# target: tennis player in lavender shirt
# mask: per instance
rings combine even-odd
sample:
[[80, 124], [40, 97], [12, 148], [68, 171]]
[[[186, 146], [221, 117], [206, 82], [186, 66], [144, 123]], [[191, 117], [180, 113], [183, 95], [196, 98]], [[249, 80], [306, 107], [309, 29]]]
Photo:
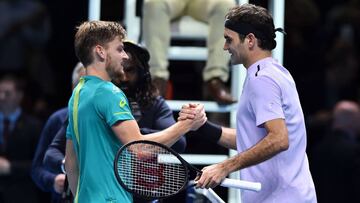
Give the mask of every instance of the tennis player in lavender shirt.
[[[201, 176], [197, 178], [197, 187], [204, 188], [212, 188], [218, 185], [229, 173], [240, 170], [242, 180], [257, 181], [263, 183], [261, 192], [243, 191], [242, 196], [243, 203], [316, 203], [317, 199], [313, 182], [309, 169], [308, 159], [305, 152], [306, 146], [306, 129], [302, 110], [294, 80], [288, 70], [271, 57], [271, 50], [276, 47], [275, 35], [276, 31], [284, 32], [281, 28], [275, 29], [272, 17], [267, 10], [261, 7], [249, 4], [245, 4], [231, 9], [226, 16], [224, 35], [226, 41], [223, 49], [231, 53], [231, 60], [233, 64], [243, 64], [247, 70], [247, 75], [244, 85], [242, 94], [238, 104], [236, 130], [207, 123], [200, 128], [207, 138], [227, 148], [237, 149], [238, 154], [220, 163], [203, 168]], [[180, 114], [180, 119], [189, 118], [192, 104], [184, 106]]]

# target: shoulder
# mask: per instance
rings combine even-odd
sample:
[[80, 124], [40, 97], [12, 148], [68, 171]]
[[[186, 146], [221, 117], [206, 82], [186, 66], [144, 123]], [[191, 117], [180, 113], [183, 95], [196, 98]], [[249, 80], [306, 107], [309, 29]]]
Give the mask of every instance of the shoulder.
[[258, 74], [260, 75], [250, 78], [249, 83], [249, 88], [253, 90], [266, 91], [270, 88], [280, 88], [280, 83], [278, 79], [272, 75], [270, 74]]
[[48, 120], [61, 120], [63, 122], [65, 119], [68, 113], [68, 109], [69, 108], [65, 107], [63, 108], [62, 108], [58, 110], [51, 114]]
[[123, 91], [111, 82], [103, 82], [100, 84], [96, 85], [96, 86], [90, 96], [92, 97], [91, 102], [97, 107], [105, 107], [111, 104], [117, 103], [122, 104], [128, 104], [127, 98]]
[[99, 84], [98, 84], [95, 90], [95, 96], [120, 96], [125, 97], [125, 95], [121, 89], [111, 82], [103, 82]]
[[167, 117], [172, 117], [173, 113], [166, 101], [163, 97], [159, 96], [157, 96], [152, 104], [147, 108], [142, 111], [144, 117], [148, 117], [156, 119]]
[[165, 99], [161, 96], [157, 96], [155, 100], [154, 99], [153, 107], [151, 108], [158, 110], [159, 112], [162, 111], [166, 110], [167, 111], [169, 110], [170, 112], [170, 108]]
[[281, 95], [282, 89], [281, 85], [282, 83], [276, 75], [277, 74], [272, 73], [269, 68], [265, 68], [265, 69], [259, 71], [259, 73], [255, 76], [251, 76], [251, 78], [249, 78], [248, 86], [247, 88], [250, 94], [251, 95], [255, 98], [260, 99], [268, 99], [274, 97], [278, 97]]
[[163, 105], [167, 105], [166, 100], [161, 96], [157, 96], [154, 101], [154, 104], [161, 106]]
[[248, 77], [249, 77], [249, 86], [252, 88], [257, 89], [261, 89], [265, 90], [269, 88], [275, 87], [280, 88], [282, 83], [284, 83], [282, 81], [286, 80], [286, 77], [288, 77], [289, 73], [283, 66], [278, 63], [273, 59], [266, 59], [261, 61], [256, 65], [257, 66], [252, 68], [251, 72]]

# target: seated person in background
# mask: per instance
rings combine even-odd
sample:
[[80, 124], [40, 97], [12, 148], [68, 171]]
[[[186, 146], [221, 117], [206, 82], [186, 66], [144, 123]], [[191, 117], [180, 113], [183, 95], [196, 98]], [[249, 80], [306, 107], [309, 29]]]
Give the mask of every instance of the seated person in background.
[[[47, 149], [50, 144], [57, 133], [61, 128], [64, 123], [67, 119], [68, 113], [68, 109], [69, 108], [65, 107], [58, 110], [51, 115], [48, 119], [41, 133], [40, 137], [33, 160], [32, 164], [31, 175], [33, 180], [42, 191], [52, 193], [52, 203], [60, 202], [60, 195], [63, 191], [63, 188], [65, 180], [65, 175], [62, 173], [49, 170], [43, 165], [43, 160]], [[82, 64], [78, 63], [75, 67], [72, 74], [72, 87], [74, 88], [78, 82], [80, 77], [85, 74], [85, 70]]]
[[229, 55], [223, 51], [224, 38], [223, 37], [223, 30], [218, 28], [223, 27], [224, 17], [227, 11], [235, 4], [234, 0], [144, 0], [142, 24], [142, 32], [144, 41], [151, 55], [150, 64], [150, 70], [155, 84], [162, 96], [166, 95], [167, 87], [167, 80], [169, 79], [168, 62], [167, 55], [171, 37], [170, 22], [183, 16], [188, 15], [199, 21], [209, 24], [209, 32], [207, 40], [208, 56], [205, 68], [203, 70], [203, 79], [207, 86], [209, 92], [215, 101], [224, 104], [229, 104], [234, 102], [234, 100], [226, 88], [224, 83], [229, 79]]
[[38, 191], [30, 176], [31, 162], [36, 148], [36, 144], [41, 130], [41, 122], [36, 118], [24, 112], [21, 106], [24, 94], [24, 86], [23, 81], [14, 75], [6, 75], [0, 77], [0, 203], [27, 202], [39, 202]]
[[[169, 127], [175, 123], [172, 111], [166, 103], [163, 97], [159, 96], [155, 87], [152, 83], [152, 79], [149, 70], [149, 61], [151, 58], [149, 53], [145, 48], [128, 41], [124, 41], [124, 50], [130, 58], [123, 63], [125, 76], [119, 81], [114, 81], [114, 83], [118, 85], [123, 90], [129, 101], [132, 112], [139, 125], [140, 129], [143, 134], [147, 134], [159, 131]], [[183, 136], [171, 147], [178, 152], [184, 152], [186, 145], [186, 138]]]
[[[124, 50], [130, 58], [123, 63], [125, 76], [121, 76], [115, 83], [120, 86], [128, 98], [132, 112], [139, 125], [140, 129], [143, 134], [147, 134], [159, 131], [173, 125], [175, 122], [172, 111], [168, 106], [163, 98], [157, 95], [157, 91], [152, 82], [148, 63], [150, 56], [146, 49], [126, 40], [124, 43]], [[55, 173], [62, 173], [63, 162], [65, 151], [66, 138], [65, 136], [67, 124], [60, 129], [45, 153], [44, 164], [48, 169]], [[186, 145], [186, 141], [185, 136], [183, 136], [171, 147], [178, 152], [184, 152]]]
[[360, 128], [360, 109], [359, 104], [353, 101], [344, 100], [336, 103], [336, 104], [332, 112], [332, 124], [329, 131], [318, 144], [313, 147], [313, 149], [309, 155], [309, 159], [316, 189], [317, 196], [319, 202], [333, 203], [338, 202], [360, 202], [360, 197], [357, 193], [360, 186], [360, 146], [359, 142]]

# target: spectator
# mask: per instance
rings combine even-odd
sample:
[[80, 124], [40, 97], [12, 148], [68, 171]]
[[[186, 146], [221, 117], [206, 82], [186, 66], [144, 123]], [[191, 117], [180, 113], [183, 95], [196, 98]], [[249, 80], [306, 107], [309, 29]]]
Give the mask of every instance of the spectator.
[[171, 33], [170, 26], [171, 21], [185, 15], [189, 15], [195, 19], [209, 24], [209, 29], [207, 41], [208, 53], [208, 57], [206, 65], [203, 71], [203, 78], [213, 99], [220, 103], [230, 104], [234, 102], [234, 100], [226, 88], [224, 84], [228, 79], [229, 75], [229, 57], [222, 49], [224, 43], [223, 32], [218, 28], [223, 26], [224, 17], [229, 8], [233, 6], [235, 2], [232, 0], [145, 0], [143, 8], [143, 35], [144, 41], [151, 55], [150, 64], [150, 71], [153, 77], [154, 83], [159, 90], [160, 94], [164, 96], [167, 90], [167, 81], [169, 77], [167, 53], [170, 42]]
[[360, 186], [360, 172], [360, 146], [358, 141], [360, 130], [360, 107], [356, 102], [345, 100], [336, 103], [332, 113], [332, 124], [328, 133], [318, 145], [316, 145], [311, 153], [310, 160], [311, 164], [310, 165], [316, 187], [317, 196], [319, 202], [333, 203], [338, 202], [360, 202], [360, 199], [357, 191]]
[[23, 89], [24, 85], [20, 79], [12, 75], [5, 75], [0, 78], [0, 202], [4, 203], [23, 202], [39, 202], [38, 191], [30, 177], [31, 161], [35, 151], [36, 145], [41, 128], [41, 122], [36, 118], [27, 114], [22, 110], [21, 105], [24, 93]]

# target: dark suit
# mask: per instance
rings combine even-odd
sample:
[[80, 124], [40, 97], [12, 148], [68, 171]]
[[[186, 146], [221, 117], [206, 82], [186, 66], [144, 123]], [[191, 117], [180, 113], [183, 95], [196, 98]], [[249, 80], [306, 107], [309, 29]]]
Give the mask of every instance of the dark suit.
[[0, 175], [0, 203], [34, 202], [38, 202], [38, 190], [32, 181], [30, 175], [31, 163], [36, 147], [37, 142], [41, 129], [41, 122], [35, 118], [22, 113], [17, 120], [14, 128], [7, 140], [7, 147], [1, 152], [0, 156], [2, 156], [9, 160], [11, 165], [11, 173], [8, 175]]
[[62, 108], [53, 113], [48, 119], [41, 133], [37, 146], [33, 160], [32, 164], [32, 168], [31, 175], [33, 180], [39, 188], [43, 191], [48, 193], [51, 192], [52, 200], [53, 203], [60, 202], [60, 195], [54, 191], [54, 182], [55, 178], [60, 172], [56, 172], [49, 170], [44, 166], [43, 161], [46, 151], [48, 147], [51, 143], [57, 133], [62, 127], [63, 124], [67, 118], [67, 113], [68, 109], [67, 108]]
[[335, 130], [323, 138], [323, 139], [313, 150], [309, 157], [310, 163], [310, 168], [312, 173], [317, 194], [318, 201], [326, 203], [349, 202], [349, 203], [356, 202], [360, 202], [360, 195], [357, 193], [360, 186], [359, 178], [360, 176], [360, 169], [359, 165], [360, 157], [360, 146], [356, 139], [343, 131]]

